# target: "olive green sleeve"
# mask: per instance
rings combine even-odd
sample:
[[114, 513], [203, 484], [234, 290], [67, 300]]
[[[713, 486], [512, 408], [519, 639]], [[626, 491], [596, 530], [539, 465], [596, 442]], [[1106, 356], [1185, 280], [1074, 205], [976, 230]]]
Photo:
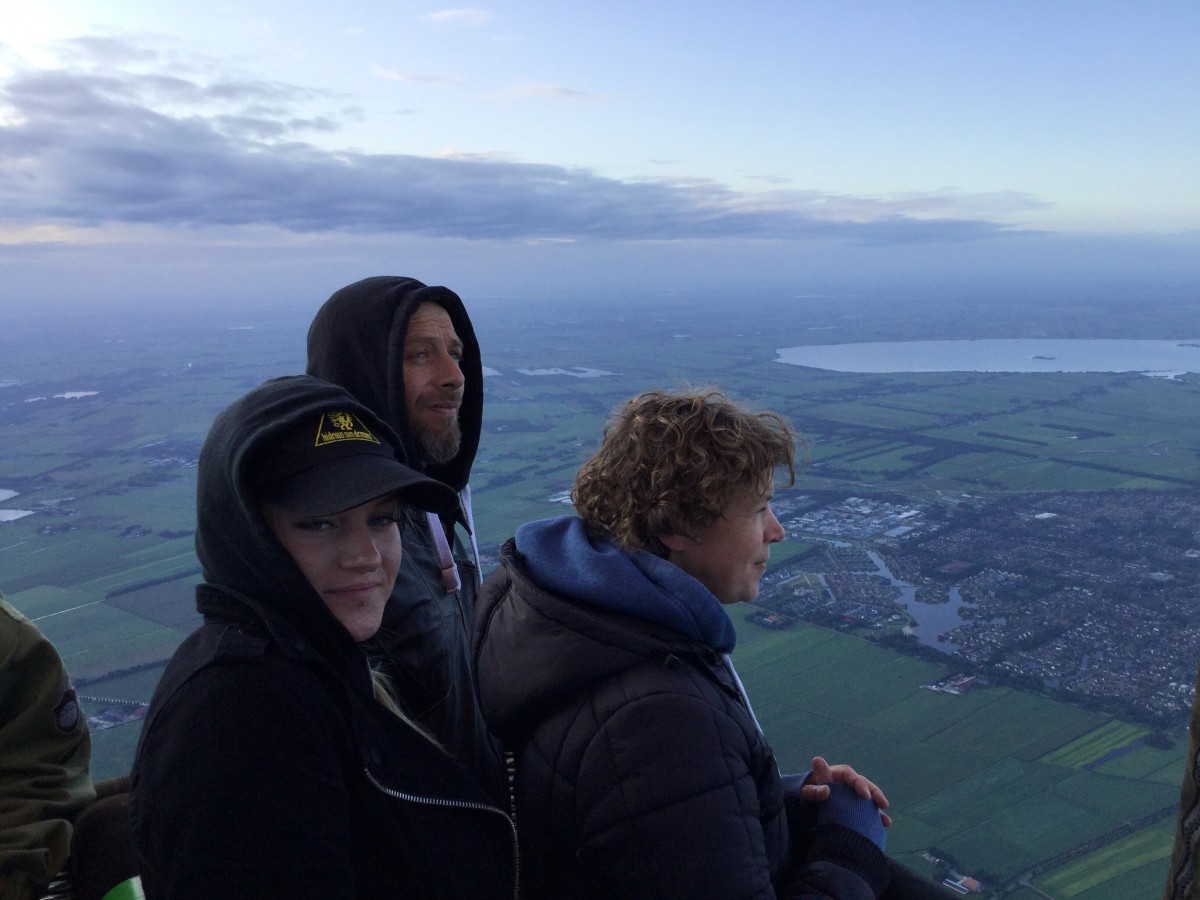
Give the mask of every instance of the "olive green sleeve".
[[66, 862], [71, 836], [71, 821], [95, 795], [88, 769], [91, 747], [86, 721], [57, 651], [33, 624], [0, 596], [0, 897], [22, 900], [47, 884]]

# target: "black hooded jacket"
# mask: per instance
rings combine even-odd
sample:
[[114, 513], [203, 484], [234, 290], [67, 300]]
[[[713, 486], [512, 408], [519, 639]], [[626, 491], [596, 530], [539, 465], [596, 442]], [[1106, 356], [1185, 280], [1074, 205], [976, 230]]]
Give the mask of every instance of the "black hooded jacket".
[[[411, 466], [457, 490], [462, 504], [458, 522], [468, 530], [465, 543], [453, 522], [443, 521], [462, 587], [447, 593], [431, 529], [424, 514], [413, 514], [406, 526], [406, 554], [375, 645], [411, 711], [462, 763], [469, 765], [496, 791], [502, 790], [502, 764], [479, 715], [470, 666], [469, 637], [480, 573], [477, 555], [473, 550], [468, 480], [479, 442], [483, 404], [483, 373], [478, 342], [461, 298], [448, 289], [393, 275], [363, 279], [334, 293], [316, 314], [308, 334], [308, 374], [343, 387], [383, 419], [398, 433]], [[465, 381], [459, 415], [461, 442], [458, 454], [446, 464], [426, 464], [408, 419], [404, 383], [404, 345], [412, 315], [423, 302], [436, 303], [445, 309], [464, 348], [460, 364]]]
[[[523, 896], [532, 900], [700, 900], [876, 900], [888, 885], [888, 866], [882, 851], [864, 836], [840, 825], [792, 831], [811, 815], [787, 799], [773, 752], [757, 723], [727, 655], [737, 637], [727, 612], [706, 588], [671, 563], [645, 552], [626, 552], [609, 540], [589, 534], [579, 518], [567, 517], [524, 524], [502, 550], [501, 565], [484, 583], [474, 632], [481, 701], [488, 721], [515, 755], [514, 784], [522, 850]], [[790, 790], [797, 795], [804, 776], [796, 776]]]
[[[307, 373], [341, 386], [388, 423], [400, 438], [409, 465], [459, 491], [466, 486], [479, 444], [483, 406], [483, 376], [480, 350], [471, 321], [459, 296], [443, 286], [427, 286], [415, 279], [397, 276], [369, 277], [336, 291], [315, 315], [308, 333]], [[443, 465], [422, 465], [422, 455], [408, 422], [403, 373], [404, 344], [412, 314], [426, 301], [445, 308], [464, 348], [460, 365], [465, 381], [459, 423], [463, 438], [458, 455]]]
[[147, 898], [464, 898], [514, 897], [515, 836], [508, 816], [492, 803], [475, 779], [438, 746], [375, 700], [366, 654], [327, 607], [274, 536], [246, 486], [247, 469], [258, 447], [299, 418], [330, 409], [353, 411], [370, 428], [392, 437], [384, 424], [340, 389], [304, 375], [266, 382], [217, 417], [202, 451], [198, 474], [196, 548], [205, 573], [196, 598], [205, 623], [179, 646], [155, 693], [135, 758], [131, 809], [143, 881]]

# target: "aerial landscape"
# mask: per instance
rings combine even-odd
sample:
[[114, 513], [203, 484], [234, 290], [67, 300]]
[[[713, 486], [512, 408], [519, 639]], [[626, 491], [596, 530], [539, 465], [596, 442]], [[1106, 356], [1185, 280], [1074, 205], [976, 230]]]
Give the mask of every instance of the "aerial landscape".
[[772, 505], [783, 530], [754, 603], [728, 608], [739, 636], [733, 658], [783, 772], [807, 771], [815, 754], [851, 763], [885, 789], [891, 802], [887, 853], [955, 896], [1033, 900], [1122, 900], [1163, 897], [1177, 831], [1200, 654], [1200, 201], [1197, 6], [1192, 0], [1087, 5], [890, 3], [640, 4], [286, 4], [255, 0], [234, 7], [49, 0], [0, 12], [0, 592], [53, 642], [68, 668], [92, 733], [94, 779], [128, 774], [154, 689], [177, 646], [197, 626], [196, 465], [214, 415], [265, 379], [303, 371], [309, 322], [332, 291], [372, 274], [407, 275], [457, 291], [472, 317], [484, 364], [483, 432], [470, 476], [477, 544], [486, 573], [520, 524], [569, 512], [574, 472], [597, 448], [610, 411], [644, 389], [716, 385], [740, 403], [781, 413], [801, 437], [795, 484], [777, 484]]
[[[850, 373], [783, 364], [775, 344], [878, 338], [889, 323], [844, 310], [871, 310], [872, 298], [798, 302], [764, 295], [743, 298], [749, 314], [731, 330], [721, 303], [699, 292], [596, 307], [564, 298], [526, 302], [538, 315], [513, 317], [510, 299], [481, 297], [472, 304], [487, 366], [484, 438], [472, 480], [485, 566], [519, 523], [560, 513], [576, 467], [595, 447], [608, 410], [643, 388], [715, 383], [744, 401], [785, 412], [804, 436], [806, 465], [795, 486], [777, 490], [775, 508], [789, 536], [775, 550], [761, 597], [738, 618], [740, 666], [784, 766], [803, 767], [814, 750], [854, 760], [888, 787], [896, 817], [889, 848], [916, 867], [997, 886], [1091, 883], [1105, 858], [1107, 891], [1156, 884], [1170, 844], [1200, 637], [1200, 375], [1156, 377], [1134, 372]], [[210, 315], [78, 316], [61, 322], [53, 359], [35, 341], [37, 314], [6, 315], [0, 411], [5, 427], [0, 565], [5, 594], [53, 639], [71, 668], [93, 730], [97, 775], [126, 771], [153, 686], [175, 645], [199, 622], [190, 597], [200, 571], [192, 548], [194, 467], [211, 416], [248, 386], [302, 368], [307, 312], [241, 311]], [[920, 306], [939, 339], [963, 342], [975, 335], [1083, 330], [1078, 320], [1058, 322], [1043, 303], [1026, 319], [1020, 303], [997, 304], [967, 331], [933, 301]], [[1181, 334], [1188, 324], [1165, 304], [1155, 328], [1127, 323], [1130, 332]], [[832, 710], [822, 696], [832, 689], [840, 700]]]

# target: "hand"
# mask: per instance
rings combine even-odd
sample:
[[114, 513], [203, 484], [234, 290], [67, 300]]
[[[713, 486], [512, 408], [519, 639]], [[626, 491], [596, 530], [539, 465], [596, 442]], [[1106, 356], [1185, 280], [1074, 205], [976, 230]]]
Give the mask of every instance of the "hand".
[[864, 776], [860, 775], [849, 765], [841, 764], [830, 766], [824, 758], [818, 756], [812, 759], [812, 770], [801, 790], [801, 800], [806, 803], [820, 803], [828, 799], [830, 791], [827, 785], [831, 783], [840, 783], [849, 786], [862, 798], [872, 800], [880, 810], [880, 818], [884, 827], [890, 827], [892, 819], [885, 811], [890, 805], [881, 789]]

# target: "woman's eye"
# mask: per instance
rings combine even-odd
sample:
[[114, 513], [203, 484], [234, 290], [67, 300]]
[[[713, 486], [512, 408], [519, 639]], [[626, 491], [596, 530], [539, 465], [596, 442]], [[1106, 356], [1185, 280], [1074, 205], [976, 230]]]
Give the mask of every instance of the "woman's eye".
[[325, 520], [306, 520], [294, 523], [294, 527], [299, 530], [309, 532], [318, 532], [326, 529], [332, 527], [331, 523]]

